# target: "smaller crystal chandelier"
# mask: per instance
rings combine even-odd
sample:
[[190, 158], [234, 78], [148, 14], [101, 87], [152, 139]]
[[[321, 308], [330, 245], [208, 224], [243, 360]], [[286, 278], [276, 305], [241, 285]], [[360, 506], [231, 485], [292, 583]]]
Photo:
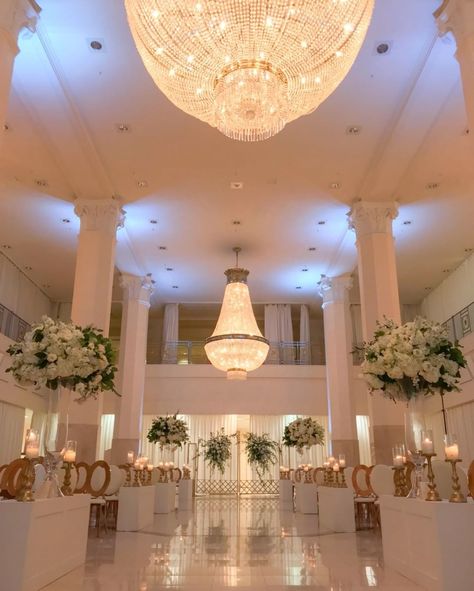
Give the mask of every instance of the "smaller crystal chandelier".
[[220, 370], [227, 372], [227, 379], [245, 380], [248, 372], [256, 369], [262, 365], [266, 358], [269, 350], [269, 342], [262, 335], [257, 325], [253, 311], [247, 281], [249, 271], [238, 266], [238, 255], [241, 250], [238, 246], [233, 249], [236, 254], [236, 266], [226, 270], [227, 284], [218, 321], [213, 334], [206, 339], [205, 346], [206, 355], [213, 366]]

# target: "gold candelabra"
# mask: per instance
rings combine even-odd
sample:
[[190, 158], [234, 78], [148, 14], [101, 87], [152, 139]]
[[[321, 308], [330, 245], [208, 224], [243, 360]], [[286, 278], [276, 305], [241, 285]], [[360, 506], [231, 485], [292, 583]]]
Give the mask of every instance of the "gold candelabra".
[[133, 487], [138, 487], [142, 486], [141, 479], [141, 470], [138, 468], [134, 468], [134, 476]]
[[340, 487], [343, 488], [347, 488], [347, 485], [345, 475], [345, 467], [341, 467], [340, 469], [341, 477], [341, 482]]
[[124, 487], [131, 487], [132, 485], [131, 470], [133, 466], [133, 464], [127, 463], [128, 464], [124, 464], [123, 466], [126, 471], [126, 479], [124, 485]]
[[38, 462], [38, 459], [24, 458], [25, 465], [21, 473], [21, 485], [17, 495], [16, 495], [15, 499], [20, 502], [34, 502], [34, 497], [32, 489], [35, 477], [34, 468], [34, 464]]
[[428, 490], [425, 501], [441, 501], [441, 498], [438, 491], [437, 491], [434, 474], [432, 466], [432, 458], [438, 454], [432, 453], [423, 452], [423, 456], [426, 458], [428, 467], [427, 477], [428, 477]]
[[72, 467], [74, 466], [74, 462], [63, 462], [63, 469], [65, 470], [64, 481], [61, 487], [61, 491], [64, 496], [73, 496], [73, 491], [71, 485], [71, 475]]
[[459, 477], [457, 473], [456, 463], [463, 461], [460, 459], [447, 459], [444, 461], [451, 463], [452, 471], [452, 492], [448, 502], [457, 503], [466, 503], [467, 499], [461, 491], [461, 487], [459, 481]]

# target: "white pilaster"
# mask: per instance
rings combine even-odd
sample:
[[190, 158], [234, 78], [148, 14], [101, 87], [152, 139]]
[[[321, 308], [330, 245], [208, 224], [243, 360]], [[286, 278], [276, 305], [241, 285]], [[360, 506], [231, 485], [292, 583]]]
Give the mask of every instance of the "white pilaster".
[[352, 287], [352, 277], [348, 274], [333, 278], [323, 277], [320, 284], [320, 292], [323, 298], [324, 331], [326, 359], [327, 397], [333, 456], [343, 452], [346, 456], [347, 465], [354, 466], [359, 463], [359, 454], [355, 412], [352, 397], [353, 385], [351, 348], [352, 350], [352, 328], [349, 304], [349, 292]]
[[[398, 214], [398, 204], [394, 202], [369, 202], [359, 201], [354, 204], [348, 215], [350, 228], [354, 229], [356, 233], [358, 257], [358, 270], [360, 290], [363, 334], [366, 341], [372, 340], [375, 332], [377, 321], [382, 321], [386, 317], [400, 324], [401, 318], [394, 240], [392, 230], [392, 223]], [[392, 460], [392, 446], [404, 441], [404, 426], [403, 407], [385, 399], [378, 393], [369, 396], [369, 409], [371, 428], [371, 436], [372, 458], [374, 462], [390, 464]]]
[[112, 452], [112, 462], [119, 464], [125, 462], [127, 451], [132, 450], [138, 453], [142, 426], [143, 402], [145, 381], [148, 320], [152, 282], [149, 276], [143, 277], [127, 274], [122, 274], [121, 283], [123, 290], [123, 301], [121, 331], [119, 366], [119, 391], [121, 396], [116, 403], [116, 414]]
[[41, 9], [37, 3], [33, 0], [1, 0], [0, 5], [0, 128], [6, 123], [6, 117], [10, 92], [12, 72], [14, 60], [19, 50], [18, 45], [18, 39], [20, 32], [24, 29], [34, 32], [39, 14]]

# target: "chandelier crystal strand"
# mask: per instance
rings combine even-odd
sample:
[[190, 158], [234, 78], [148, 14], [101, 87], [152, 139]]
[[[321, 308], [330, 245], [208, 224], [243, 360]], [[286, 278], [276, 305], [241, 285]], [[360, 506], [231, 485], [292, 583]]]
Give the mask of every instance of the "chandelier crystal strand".
[[373, 10], [374, 0], [244, 0], [125, 0], [128, 21], [139, 53], [149, 73], [157, 85], [174, 104], [184, 111], [216, 127], [227, 136], [241, 141], [259, 141], [275, 135], [289, 122], [316, 109], [335, 89], [348, 73], [363, 43]]
[[269, 350], [268, 340], [263, 337], [258, 327], [253, 311], [247, 282], [248, 270], [237, 267], [226, 270], [227, 284], [218, 321], [212, 336], [206, 339], [205, 352], [212, 365], [218, 369], [227, 372], [228, 379], [246, 379], [247, 373], [256, 369], [262, 365], [266, 358]]

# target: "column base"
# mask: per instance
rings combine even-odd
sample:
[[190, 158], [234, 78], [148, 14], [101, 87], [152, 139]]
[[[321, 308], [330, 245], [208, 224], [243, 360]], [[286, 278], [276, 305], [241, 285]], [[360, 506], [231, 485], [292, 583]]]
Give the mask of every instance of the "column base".
[[392, 449], [394, 445], [402, 443], [405, 441], [405, 430], [403, 425], [373, 425], [373, 448], [372, 453], [374, 463], [381, 464], [392, 465], [393, 460], [392, 453]]
[[358, 440], [348, 439], [332, 439], [332, 452], [333, 456], [337, 459], [339, 454], [345, 454], [346, 460], [346, 466], [350, 466], [354, 467], [360, 463], [359, 448], [359, 444]]
[[[77, 424], [69, 423], [67, 439], [77, 441], [77, 461], [91, 464], [95, 462], [97, 458], [97, 443], [99, 431], [99, 425], [78, 423]], [[66, 432], [66, 425], [63, 423], [59, 423], [57, 441], [61, 443], [60, 448], [65, 444]]]
[[112, 445], [110, 463], [114, 465], [118, 465], [126, 463], [127, 459], [127, 453], [132, 450], [136, 456], [138, 454], [139, 446], [139, 438], [131, 439], [113, 438]]

